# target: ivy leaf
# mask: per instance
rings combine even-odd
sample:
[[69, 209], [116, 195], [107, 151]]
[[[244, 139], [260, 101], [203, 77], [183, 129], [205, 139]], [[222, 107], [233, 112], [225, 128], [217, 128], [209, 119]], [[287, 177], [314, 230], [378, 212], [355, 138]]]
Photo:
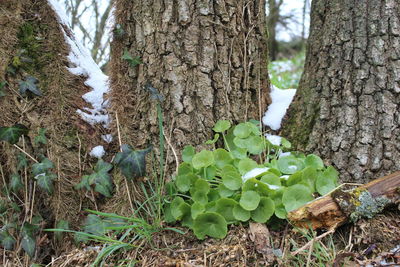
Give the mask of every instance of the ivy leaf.
[[25, 96], [27, 94], [27, 90], [28, 91], [38, 96], [43, 96], [41, 92], [36, 84], [38, 81], [35, 77], [29, 76], [28, 76], [25, 81], [20, 81], [19, 84], [19, 90], [20, 94]]
[[140, 58], [140, 57], [136, 56], [138, 57], [132, 57], [128, 51], [128, 50], [125, 49], [125, 50], [122, 56], [122, 59], [126, 60], [130, 65], [132, 67], [136, 67], [138, 65], [143, 63]]
[[37, 227], [27, 222], [26, 221], [24, 225], [23, 225], [21, 233], [22, 237], [21, 245], [25, 252], [32, 258], [34, 257], [36, 246], [35, 234], [37, 230]]
[[44, 190], [49, 194], [52, 194], [54, 189], [53, 182], [57, 177], [57, 175], [50, 173], [45, 172], [37, 175], [34, 177], [37, 181], [38, 186]]
[[74, 186], [76, 189], [80, 189], [84, 188], [87, 190], [91, 190], [91, 185], [95, 185], [94, 190], [95, 191], [107, 197], [112, 197], [113, 185], [111, 177], [108, 172], [113, 168], [112, 164], [106, 162], [101, 159], [99, 159], [94, 169], [95, 172], [90, 175], [84, 175], [80, 183]]
[[2, 97], [6, 95], [4, 91], [3, 90], [7, 83], [8, 82], [2, 81], [4, 82], [0, 82], [0, 97]]
[[16, 242], [16, 240], [11, 236], [7, 230], [4, 229], [0, 231], [0, 241], [2, 246], [7, 250], [13, 250], [14, 246]]
[[115, 156], [114, 162], [121, 170], [123, 175], [130, 180], [134, 178], [137, 178], [145, 176], [146, 169], [146, 165], [145, 158], [146, 154], [150, 152], [152, 148], [152, 146], [146, 149], [142, 150], [134, 150], [128, 145], [125, 144], [121, 146], [122, 152], [117, 153], [116, 158]]
[[46, 173], [48, 169], [54, 168], [54, 164], [48, 158], [44, 158], [40, 163], [36, 163], [32, 165], [32, 173], [35, 177], [36, 176], [40, 174]]
[[[56, 227], [57, 229], [68, 230], [69, 230], [69, 222], [64, 220], [61, 220], [57, 222]], [[63, 232], [55, 232], [55, 238], [59, 241], [63, 240], [62, 239]]]
[[22, 183], [19, 175], [17, 174], [13, 174], [11, 175], [10, 186], [10, 190], [14, 192], [18, 192], [19, 190], [23, 188], [23, 184]]
[[103, 236], [106, 232], [106, 226], [102, 219], [98, 216], [93, 214], [89, 214], [86, 219], [85, 221], [84, 228], [84, 232], [89, 233], [94, 235]]
[[18, 163], [17, 166], [17, 170], [20, 170], [28, 166], [28, 161], [25, 154], [24, 153], [20, 153], [17, 155], [17, 159]]
[[45, 135], [45, 134], [47, 130], [48, 129], [42, 128], [40, 128], [39, 131], [38, 135], [34, 138], [34, 143], [37, 145], [42, 144], [46, 145], [47, 143], [47, 139]]
[[8, 127], [0, 127], [0, 140], [9, 142], [11, 144], [16, 144], [21, 136], [23, 135], [27, 135], [27, 134], [29, 131], [29, 129], [25, 126], [21, 124], [15, 124], [14, 126]]

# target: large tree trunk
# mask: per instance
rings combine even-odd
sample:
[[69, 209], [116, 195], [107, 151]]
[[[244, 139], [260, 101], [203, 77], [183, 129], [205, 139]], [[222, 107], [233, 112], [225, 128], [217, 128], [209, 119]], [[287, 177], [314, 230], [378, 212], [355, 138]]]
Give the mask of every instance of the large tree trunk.
[[312, 2], [311, 27], [305, 68], [294, 103], [290, 109], [283, 133], [301, 150], [316, 152], [329, 163], [334, 165], [341, 173], [342, 180], [364, 182], [400, 169], [400, 33], [400, 4], [394, 0], [365, 0], [359, 1], [319, 0]]
[[[158, 131], [156, 102], [144, 87], [148, 83], [158, 90], [165, 99], [161, 104], [163, 109], [165, 133], [178, 153], [184, 145], [190, 144], [195, 146], [203, 143], [211, 137], [213, 124], [220, 119], [229, 119], [235, 121], [243, 121], [251, 118], [260, 119], [269, 101], [268, 96], [269, 86], [267, 68], [267, 54], [265, 27], [265, 0], [259, 1], [239, 0], [212, 1], [192, 0], [170, 1], [160, 0], [144, 1], [121, 0], [116, 3], [116, 18], [117, 28], [112, 45], [111, 79], [112, 83], [112, 110], [118, 113], [123, 142], [131, 144], [138, 148], [145, 146], [149, 143], [156, 144], [158, 139]], [[121, 58], [125, 50], [134, 58], [139, 56], [143, 63], [133, 67]]]

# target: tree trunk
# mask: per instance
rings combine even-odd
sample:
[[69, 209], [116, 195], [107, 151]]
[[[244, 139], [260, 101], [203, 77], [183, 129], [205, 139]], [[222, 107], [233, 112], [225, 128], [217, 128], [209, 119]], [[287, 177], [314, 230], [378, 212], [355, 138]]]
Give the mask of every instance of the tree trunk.
[[283, 1], [284, 0], [268, 0], [268, 5], [269, 13], [267, 19], [268, 41], [268, 48], [271, 62], [277, 59], [278, 51], [278, 42], [276, 38], [276, 30], [279, 19], [280, 13], [280, 6], [282, 5]]
[[400, 30], [400, 4], [394, 0], [368, 0], [348, 2], [336, 0], [321, 0], [312, 2], [311, 27], [304, 73], [301, 80], [296, 98], [289, 111], [288, 117], [282, 133], [292, 141], [297, 149], [315, 152], [340, 171], [342, 180], [362, 183], [400, 169]]
[[[164, 116], [164, 131], [177, 153], [186, 145], [197, 145], [202, 144], [211, 137], [213, 124], [220, 119], [229, 119], [235, 121], [241, 121], [249, 119], [260, 119], [269, 101], [268, 97], [269, 85], [267, 69], [267, 54], [265, 27], [265, 1], [234, 1], [230, 0], [218, 1], [189, 0], [173, 1], [157, 0], [145, 1], [121, 0], [116, 3], [116, 28], [112, 45], [111, 79], [113, 111], [118, 113], [123, 143], [129, 143], [138, 148], [157, 143], [159, 133], [156, 108], [156, 100], [152, 99], [150, 92], [144, 88], [147, 83], [157, 89], [164, 99], [161, 104]], [[120, 59], [125, 50], [132, 58], [139, 57], [142, 63], [136, 66], [129, 65], [127, 61]]]

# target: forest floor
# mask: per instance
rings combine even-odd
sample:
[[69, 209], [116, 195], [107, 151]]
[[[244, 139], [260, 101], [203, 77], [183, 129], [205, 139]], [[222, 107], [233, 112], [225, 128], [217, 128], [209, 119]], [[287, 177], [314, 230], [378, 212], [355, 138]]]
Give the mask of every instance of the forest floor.
[[[288, 224], [267, 228], [262, 224], [231, 226], [226, 238], [219, 240], [209, 238], [200, 242], [191, 232], [184, 228], [178, 228], [186, 233], [183, 234], [167, 230], [153, 234], [150, 240], [139, 240], [136, 249], [115, 252], [107, 259], [102, 259], [104, 266], [263, 266], [400, 266], [400, 213], [398, 209], [393, 208], [371, 219], [363, 219], [354, 224], [347, 224], [337, 229], [335, 233], [327, 235], [323, 232], [303, 231], [294, 228]], [[68, 251], [47, 266], [91, 266], [104, 246], [91, 244], [91, 245]]]

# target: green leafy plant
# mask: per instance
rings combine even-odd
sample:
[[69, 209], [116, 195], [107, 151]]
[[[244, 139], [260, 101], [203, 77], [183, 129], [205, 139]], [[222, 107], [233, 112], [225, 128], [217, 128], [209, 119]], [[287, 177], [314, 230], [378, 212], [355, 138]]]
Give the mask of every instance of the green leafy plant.
[[96, 165], [92, 174], [83, 176], [81, 182], [74, 187], [77, 189], [85, 189], [89, 191], [93, 188], [91, 187], [94, 186], [94, 191], [95, 191], [107, 197], [112, 197], [113, 185], [111, 177], [109, 173], [113, 167], [113, 165], [104, 161], [101, 159], [99, 159]]
[[0, 97], [6, 96], [6, 92], [5, 94], [4, 89], [7, 84], [7, 82], [5, 81], [1, 82], [0, 83]]
[[130, 67], [134, 68], [135, 67], [138, 65], [143, 63], [140, 58], [141, 57], [135, 56], [137, 57], [132, 57], [128, 51], [129, 50], [125, 50], [122, 56], [122, 59], [126, 60], [129, 63]]
[[[337, 186], [338, 172], [332, 167], [325, 167], [322, 160], [315, 154], [307, 155], [298, 152], [282, 153], [291, 147], [290, 142], [280, 137], [280, 144], [272, 143], [262, 134], [258, 121], [251, 121], [232, 126], [230, 122], [225, 120], [219, 120], [212, 129], [216, 132], [213, 139], [206, 142], [214, 149], [197, 151], [191, 146], [186, 146], [182, 152], [183, 162], [179, 165], [177, 174], [167, 186], [167, 192], [170, 197], [170, 202], [165, 205], [165, 220], [169, 223], [179, 221], [184, 225], [190, 228], [199, 239], [203, 239], [207, 236], [218, 238], [222, 238], [226, 236], [228, 225], [251, 220], [262, 223], [268, 222], [274, 215], [281, 219], [285, 219], [287, 212], [291, 211], [314, 199], [315, 196], [326, 194]], [[223, 148], [216, 148], [215, 145], [221, 136], [224, 142]]]
[[145, 176], [146, 170], [146, 163], [145, 159], [145, 155], [151, 151], [152, 147], [142, 150], [133, 150], [131, 146], [125, 144], [121, 146], [122, 152], [118, 152], [114, 160], [114, 164], [121, 169], [122, 174], [128, 179], [130, 180], [141, 177]]
[[37, 85], [38, 81], [35, 77], [29, 76], [23, 81], [20, 81], [19, 84], [19, 90], [20, 94], [24, 96], [28, 95], [28, 92], [32, 94], [37, 96], [41, 96], [43, 95], [38, 86]]
[[5, 141], [10, 143], [11, 144], [16, 144], [19, 140], [19, 138], [23, 135], [27, 135], [29, 131], [29, 129], [25, 126], [21, 124], [16, 124], [10, 127], [0, 127], [0, 141]]
[[[11, 144], [17, 149], [24, 153], [16, 153], [17, 165], [14, 172], [8, 175], [8, 180], [3, 176], [3, 189], [6, 194], [6, 198], [0, 200], [0, 225], [3, 225], [0, 229], [0, 244], [4, 249], [11, 250], [18, 248], [22, 248], [24, 252], [32, 258], [35, 256], [37, 248], [36, 240], [41, 231], [41, 226], [43, 220], [39, 213], [28, 216], [29, 211], [24, 210], [27, 206], [23, 201], [33, 201], [35, 190], [29, 200], [26, 193], [28, 184], [36, 183], [37, 187], [35, 187], [43, 190], [49, 194], [52, 194], [54, 190], [54, 181], [58, 176], [51, 171], [55, 167], [52, 161], [34, 149], [33, 154], [37, 154], [41, 160], [39, 161], [29, 154], [22, 148], [17, 145], [22, 135], [26, 137], [27, 142], [31, 142], [28, 135], [29, 129], [25, 126], [20, 124], [16, 124], [10, 127], [0, 127], [0, 141], [5, 141]], [[39, 135], [35, 137], [35, 145], [46, 145], [45, 129], [39, 129]], [[0, 170], [3, 175], [3, 169], [0, 164]], [[42, 146], [39, 151], [42, 152], [43, 148]], [[25, 213], [25, 217], [20, 216]]]

